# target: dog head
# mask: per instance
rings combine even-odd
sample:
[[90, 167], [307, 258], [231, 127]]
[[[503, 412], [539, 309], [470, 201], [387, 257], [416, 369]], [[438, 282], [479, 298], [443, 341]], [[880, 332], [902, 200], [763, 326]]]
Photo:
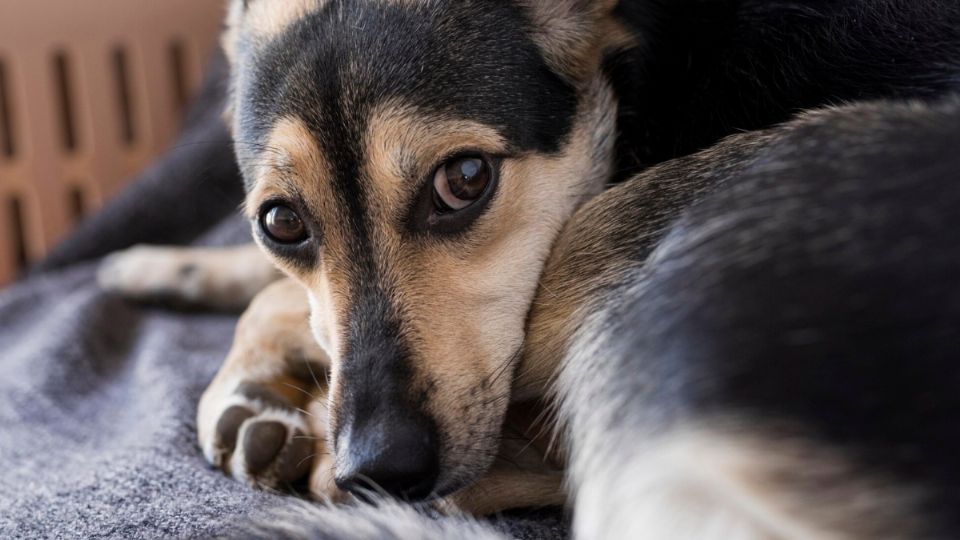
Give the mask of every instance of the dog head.
[[224, 45], [232, 62], [231, 114], [238, 158], [248, 189], [247, 209], [258, 242], [286, 272], [305, 285], [311, 299], [313, 332], [332, 357], [329, 436], [335, 448], [338, 485], [351, 491], [369, 482], [391, 493], [413, 499], [454, 491], [484, 472], [493, 459], [524, 334], [524, 325], [545, 259], [561, 226], [583, 201], [602, 189], [612, 166], [617, 104], [601, 70], [604, 51], [621, 45], [610, 0], [237, 0], [232, 7]]

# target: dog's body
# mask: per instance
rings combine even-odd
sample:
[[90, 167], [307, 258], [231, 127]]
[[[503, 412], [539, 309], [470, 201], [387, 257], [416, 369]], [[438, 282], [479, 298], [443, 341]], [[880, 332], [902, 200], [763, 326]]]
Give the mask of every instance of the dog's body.
[[[773, 131], [737, 135], [700, 156], [651, 169], [635, 187], [620, 186], [603, 195], [618, 199], [606, 208], [640, 208], [672, 186], [685, 186], [698, 196], [671, 225], [632, 247], [635, 258], [608, 278], [587, 279], [582, 290], [560, 296], [558, 304], [583, 299], [557, 385], [563, 418], [569, 423], [578, 530], [583, 536], [873, 538], [956, 536], [957, 469], [951, 458], [960, 441], [950, 426], [960, 404], [956, 399], [957, 277], [960, 260], [953, 231], [960, 188], [955, 181], [960, 161], [950, 150], [960, 144], [960, 108], [955, 101], [937, 106], [875, 104], [813, 114]], [[621, 250], [588, 233], [557, 253], [556, 268], [594, 264], [576, 254]]]
[[[568, 454], [577, 532], [583, 537], [950, 537], [960, 532], [951, 419], [960, 408], [953, 365], [960, 321], [960, 254], [954, 249], [955, 207], [960, 201], [960, 104], [947, 95], [960, 89], [960, 4], [935, 1], [680, 2], [634, 1], [422, 2], [254, 0], [235, 4], [226, 46], [234, 58], [234, 128], [257, 240], [293, 280], [268, 287], [242, 321], [233, 353], [200, 404], [200, 437], [207, 459], [255, 485], [278, 487], [311, 472], [313, 493], [337, 498], [369, 481], [395, 495], [417, 499], [432, 494], [477, 513], [560, 500], [557, 464], [538, 443], [519, 464], [492, 466], [496, 457], [515, 458], [501, 432], [508, 402], [547, 398], [556, 406]], [[190, 253], [138, 252], [119, 257], [104, 273], [106, 282], [130, 293], [187, 295], [183, 277], [197, 283], [202, 297], [234, 299], [275, 279], [268, 265], [252, 262], [257, 280], [221, 280], [231, 263]], [[884, 99], [805, 114], [777, 128], [803, 108]], [[517, 410], [510, 414], [527, 441], [537, 432]]]

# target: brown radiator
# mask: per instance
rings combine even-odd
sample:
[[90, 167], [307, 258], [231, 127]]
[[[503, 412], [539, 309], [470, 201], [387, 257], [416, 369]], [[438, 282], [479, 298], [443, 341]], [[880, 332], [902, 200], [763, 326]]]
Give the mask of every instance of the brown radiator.
[[203, 64], [216, 42], [226, 0], [0, 0], [0, 285], [13, 279], [29, 262], [38, 259], [82, 217], [96, 209], [170, 143], [188, 98], [199, 81]]

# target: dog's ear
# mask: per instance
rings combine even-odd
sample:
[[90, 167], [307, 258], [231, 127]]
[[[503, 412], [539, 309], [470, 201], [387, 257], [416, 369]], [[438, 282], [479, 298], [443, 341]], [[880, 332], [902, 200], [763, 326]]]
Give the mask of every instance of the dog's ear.
[[532, 20], [534, 37], [547, 60], [558, 73], [576, 80], [583, 80], [598, 68], [604, 51], [627, 45], [631, 39], [628, 32], [614, 20], [612, 13], [620, 0], [522, 0], [521, 4], [526, 8]]
[[220, 41], [231, 68], [235, 62], [237, 45], [236, 44], [242, 22], [250, 0], [231, 0], [228, 5], [224, 28]]
[[238, 40], [247, 39], [257, 42], [269, 41], [282, 33], [293, 23], [326, 4], [327, 0], [230, 0], [224, 33], [222, 40], [223, 47], [231, 61], [235, 61]]
[[227, 99], [223, 113], [223, 120], [229, 128], [233, 131], [234, 110], [235, 106], [233, 96], [233, 78], [232, 73], [235, 71], [237, 43], [243, 16], [248, 0], [231, 0], [228, 5], [224, 26], [220, 38], [220, 44], [228, 63], [231, 74]]
[[[283, 33], [290, 25], [325, 4], [327, 0], [230, 0], [225, 23], [225, 28], [221, 36], [221, 44], [232, 71], [238, 62], [238, 55], [243, 48], [240, 43], [250, 46], [268, 41]], [[232, 109], [233, 104], [231, 98], [225, 116], [228, 123], [232, 123]]]

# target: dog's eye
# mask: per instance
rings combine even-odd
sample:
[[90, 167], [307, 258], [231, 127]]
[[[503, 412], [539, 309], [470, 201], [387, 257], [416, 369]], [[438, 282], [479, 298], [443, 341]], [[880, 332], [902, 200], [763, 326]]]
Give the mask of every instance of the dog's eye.
[[491, 182], [492, 174], [491, 166], [484, 158], [476, 156], [461, 156], [452, 159], [441, 165], [434, 176], [434, 202], [438, 211], [443, 212], [462, 210], [480, 199]]
[[306, 226], [298, 214], [288, 206], [277, 204], [267, 209], [262, 215], [260, 222], [261, 228], [268, 237], [281, 244], [296, 244], [305, 241], [309, 236]]

